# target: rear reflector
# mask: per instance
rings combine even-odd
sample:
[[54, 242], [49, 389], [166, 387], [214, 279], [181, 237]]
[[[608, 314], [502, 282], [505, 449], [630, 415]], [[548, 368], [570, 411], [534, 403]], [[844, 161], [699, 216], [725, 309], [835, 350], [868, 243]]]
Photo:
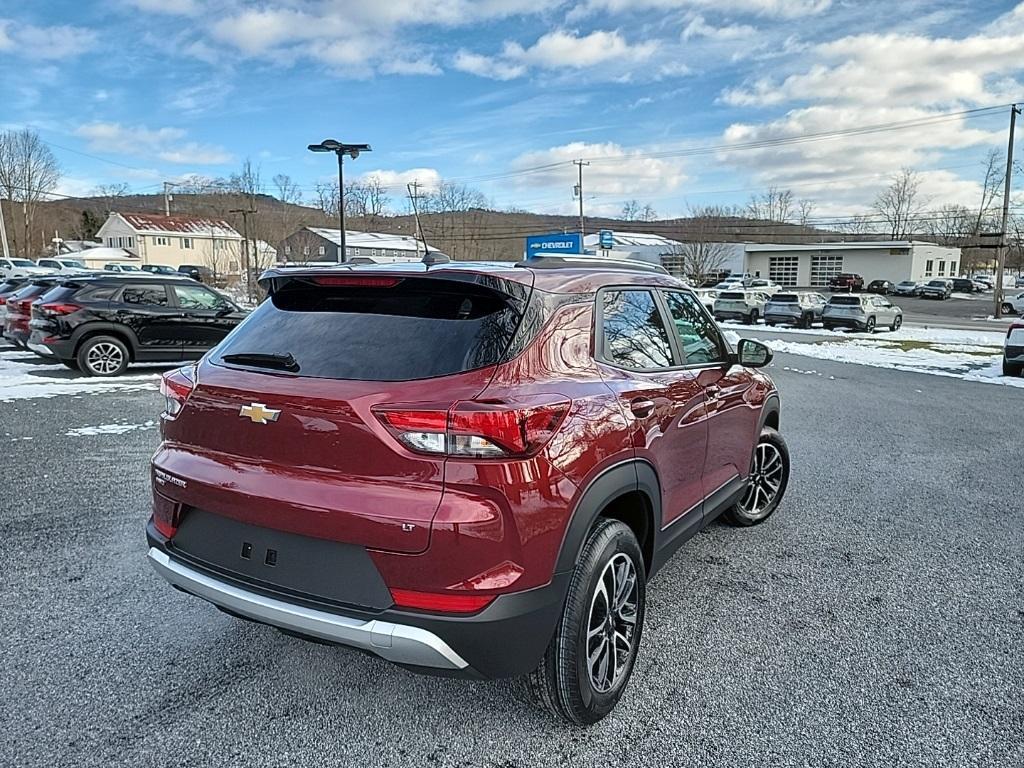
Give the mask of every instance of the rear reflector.
[[495, 600], [495, 595], [453, 594], [428, 593], [397, 589], [389, 589], [397, 607], [444, 613], [473, 613], [481, 610]]
[[447, 410], [426, 410], [379, 406], [373, 409], [376, 416], [404, 446], [417, 453], [480, 458], [525, 458], [537, 454], [560, 427], [572, 402], [560, 395], [540, 395], [500, 401], [459, 401]]
[[396, 286], [401, 282], [401, 278], [391, 277], [343, 276], [321, 276], [313, 278], [313, 282], [320, 286], [339, 287], [367, 287], [388, 288]]

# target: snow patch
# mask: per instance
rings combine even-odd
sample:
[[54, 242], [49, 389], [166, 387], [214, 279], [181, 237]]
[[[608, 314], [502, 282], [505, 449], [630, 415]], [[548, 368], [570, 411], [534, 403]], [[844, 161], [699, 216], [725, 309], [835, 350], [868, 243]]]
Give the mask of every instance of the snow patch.
[[39, 398], [48, 398], [65, 395], [101, 394], [115, 391], [154, 390], [158, 388], [159, 372], [147, 372], [147, 366], [131, 367], [128, 374], [109, 379], [89, 377], [69, 369], [61, 364], [42, 359], [34, 354], [16, 350], [0, 350], [0, 402]]
[[136, 431], [145, 431], [153, 429], [158, 425], [153, 421], [147, 421], [141, 424], [109, 424], [71, 429], [65, 432], [65, 436], [81, 436], [118, 435]]

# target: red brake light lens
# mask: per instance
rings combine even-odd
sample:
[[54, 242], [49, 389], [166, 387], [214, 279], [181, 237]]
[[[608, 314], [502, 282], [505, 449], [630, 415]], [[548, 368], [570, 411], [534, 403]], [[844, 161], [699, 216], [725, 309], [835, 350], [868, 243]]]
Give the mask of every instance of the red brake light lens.
[[559, 395], [539, 395], [512, 401], [459, 401], [447, 410], [425, 410], [384, 407], [374, 409], [375, 415], [404, 446], [417, 453], [470, 458], [525, 458], [536, 454], [551, 438], [562, 424], [571, 404], [570, 400]]
[[59, 316], [72, 314], [82, 308], [78, 305], [70, 303], [47, 303], [39, 305], [39, 310], [44, 314], [50, 316]]
[[165, 399], [165, 416], [173, 418], [179, 414], [195, 386], [195, 370], [193, 366], [186, 366], [165, 373], [161, 379], [160, 390]]
[[313, 282], [320, 286], [339, 287], [367, 287], [388, 288], [396, 286], [401, 282], [401, 278], [393, 277], [344, 276], [321, 276], [313, 278]]
[[495, 599], [495, 595], [455, 594], [427, 593], [393, 588], [389, 590], [397, 607], [445, 613], [474, 613], [480, 611]]

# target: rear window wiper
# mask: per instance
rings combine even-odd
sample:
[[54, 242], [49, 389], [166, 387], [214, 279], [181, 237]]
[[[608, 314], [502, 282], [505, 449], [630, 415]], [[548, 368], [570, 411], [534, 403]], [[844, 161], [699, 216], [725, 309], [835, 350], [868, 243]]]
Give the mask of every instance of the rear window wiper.
[[239, 353], [222, 355], [221, 359], [225, 362], [272, 369], [283, 370], [295, 373], [299, 371], [300, 367], [293, 354], [253, 353]]

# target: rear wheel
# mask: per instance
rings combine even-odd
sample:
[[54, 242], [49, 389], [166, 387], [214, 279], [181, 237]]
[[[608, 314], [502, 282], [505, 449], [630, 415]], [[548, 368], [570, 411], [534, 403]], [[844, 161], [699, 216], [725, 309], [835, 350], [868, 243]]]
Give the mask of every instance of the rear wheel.
[[1002, 375], [1005, 376], [1019, 377], [1024, 375], [1024, 364], [1017, 364], [1011, 363], [1004, 359], [1002, 365]]
[[759, 314], [758, 310], [754, 309], [748, 314], [746, 322], [751, 325], [756, 325], [759, 318]]
[[897, 315], [894, 320], [890, 327], [891, 331], [897, 331], [902, 325], [903, 320], [902, 315]]
[[1011, 314], [1015, 312], [1012, 304], [1008, 303], [1003, 303], [1001, 308], [1002, 312], [1006, 314]]
[[798, 323], [798, 328], [805, 329], [811, 328], [812, 324], [812, 315], [805, 313], [801, 317]]
[[129, 360], [128, 350], [124, 343], [112, 336], [97, 336], [89, 339], [82, 344], [77, 353], [76, 358], [81, 371], [92, 376], [107, 377], [119, 375], [127, 368]]
[[562, 615], [541, 664], [526, 679], [527, 689], [534, 703], [554, 715], [574, 724], [587, 725], [599, 721], [613, 709], [629, 681], [640, 641], [645, 610], [646, 573], [642, 554], [631, 528], [616, 520], [601, 519], [590, 532], [574, 571]]
[[876, 320], [874, 316], [867, 318], [865, 325], [865, 331], [868, 333], [874, 333], [876, 325]]
[[734, 525], [745, 527], [755, 525], [764, 521], [776, 510], [787, 489], [790, 471], [790, 459], [788, 447], [780, 434], [770, 427], [764, 427], [753, 454], [747, 489], [742, 499], [723, 515], [724, 519]]

